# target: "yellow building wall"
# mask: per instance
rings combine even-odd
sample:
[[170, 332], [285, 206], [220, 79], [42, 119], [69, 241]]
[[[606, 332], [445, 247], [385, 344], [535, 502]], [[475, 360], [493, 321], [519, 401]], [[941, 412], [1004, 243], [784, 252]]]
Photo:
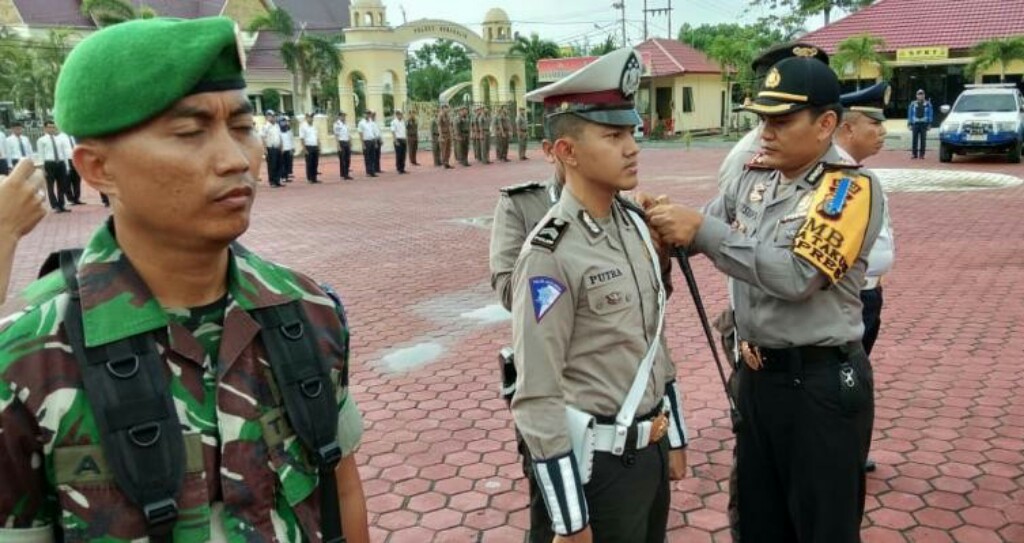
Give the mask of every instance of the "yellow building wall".
[[254, 19], [267, 13], [267, 10], [262, 0], [229, 0], [221, 14], [235, 20], [243, 30], [248, 28], [251, 23]]
[[23, 24], [21, 17], [12, 0], [0, 0], [0, 25], [18, 25]]
[[[868, 79], [877, 81], [881, 79], [882, 75], [880, 68], [877, 64], [865, 62], [860, 65], [859, 69], [841, 70], [837, 72], [841, 80], [845, 80]], [[834, 65], [832, 69], [837, 69]]]
[[[1024, 74], [1024, 61], [1017, 60], [1010, 63], [1006, 66], [1005, 73], [1008, 76], [1012, 74]], [[975, 82], [980, 84], [982, 81], [982, 76], [989, 75], [999, 76], [1001, 71], [999, 65], [994, 65], [983, 71], [979, 70], [976, 75]]]
[[[690, 130], [704, 130], [721, 128], [722, 94], [727, 87], [720, 74], [685, 74], [681, 76], [666, 78], [655, 79], [655, 88], [672, 88], [674, 130], [678, 133]], [[692, 87], [693, 103], [693, 112], [683, 113], [683, 87]], [[652, 96], [653, 101], [657, 95], [657, 90]]]

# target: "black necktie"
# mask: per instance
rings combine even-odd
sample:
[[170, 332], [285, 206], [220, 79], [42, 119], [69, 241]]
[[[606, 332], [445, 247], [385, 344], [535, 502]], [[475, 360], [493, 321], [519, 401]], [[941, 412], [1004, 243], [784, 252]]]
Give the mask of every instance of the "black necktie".
[[54, 161], [59, 161], [57, 146], [54, 136], [51, 133], [50, 137], [52, 148]]
[[18, 136], [18, 140], [21, 154], [21, 158], [25, 158], [27, 155], [26, 149], [24, 143], [24, 139], [23, 141], [24, 136]]

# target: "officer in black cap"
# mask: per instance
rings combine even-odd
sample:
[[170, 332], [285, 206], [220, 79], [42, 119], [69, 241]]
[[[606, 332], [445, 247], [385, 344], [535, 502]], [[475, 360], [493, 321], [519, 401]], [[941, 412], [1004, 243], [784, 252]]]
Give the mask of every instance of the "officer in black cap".
[[[825, 51], [811, 44], [803, 42], [788, 42], [771, 47], [763, 51], [751, 64], [755, 79], [755, 87], [759, 87], [773, 65], [784, 59], [793, 57], [814, 58], [828, 66], [829, 58]], [[759, 123], [734, 145], [719, 169], [719, 185], [724, 191], [727, 184], [739, 180], [743, 173], [746, 164], [757, 155], [761, 144], [761, 124]], [[734, 363], [739, 363], [735, 356], [732, 311], [731, 306], [717, 318], [715, 324], [722, 336], [722, 342]], [[739, 543], [740, 539], [737, 528], [738, 510], [738, 493], [736, 489], [735, 468], [730, 474], [730, 497], [728, 512], [733, 541]], [[735, 371], [730, 379], [731, 384], [735, 385]], [[735, 110], [743, 110], [744, 105], [738, 105]]]
[[748, 164], [739, 180], [729, 184], [702, 212], [665, 202], [648, 210], [648, 219], [663, 241], [705, 255], [730, 279], [740, 358], [737, 401], [742, 421], [736, 432], [737, 480], [740, 498], [738, 523], [741, 539], [761, 543], [858, 543], [865, 498], [865, 463], [874, 413], [872, 371], [863, 347], [860, 290], [864, 282], [868, 254], [882, 227], [881, 185], [874, 176], [843, 160], [832, 141], [842, 115], [839, 80], [828, 66], [811, 58], [785, 58], [769, 70], [755, 100], [745, 108], [762, 118], [762, 153]]
[[[836, 145], [852, 162], [863, 164], [865, 160], [878, 153], [883, 148], [886, 133], [884, 109], [888, 104], [892, 89], [887, 82], [881, 82], [865, 89], [842, 95], [841, 102], [846, 111], [835, 138]], [[883, 227], [869, 255], [865, 282], [860, 291], [863, 308], [862, 314], [865, 330], [862, 342], [866, 353], [870, 356], [880, 329], [883, 300], [882, 277], [893, 268], [895, 256], [894, 238], [891, 226], [888, 203], [883, 193]], [[870, 472], [876, 469], [876, 463], [869, 458], [866, 463], [866, 470]]]

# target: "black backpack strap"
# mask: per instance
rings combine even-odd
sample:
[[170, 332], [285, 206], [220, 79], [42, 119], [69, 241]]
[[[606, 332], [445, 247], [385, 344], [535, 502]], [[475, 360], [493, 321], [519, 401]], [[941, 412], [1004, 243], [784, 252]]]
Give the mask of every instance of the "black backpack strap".
[[184, 439], [164, 372], [163, 360], [158, 351], [154, 333], [148, 332], [96, 347], [85, 347], [79, 284], [77, 277], [77, 256], [74, 251], [62, 251], [56, 256], [70, 295], [64, 322], [69, 341], [79, 365], [87, 398], [93, 410], [103, 450], [120, 488], [131, 501], [142, 509], [151, 541], [169, 541], [178, 515], [176, 499], [183, 483], [186, 460]]
[[335, 395], [335, 384], [330, 380], [329, 366], [318, 347], [314, 330], [298, 300], [286, 304], [253, 310], [250, 315], [261, 324], [261, 336], [275, 379], [283, 400], [285, 413], [300, 442], [312, 454], [318, 468], [320, 488], [321, 531], [324, 543], [340, 543], [345, 541], [341, 528], [341, 519], [335, 469], [342, 455], [337, 439], [338, 410]]
[[44, 277], [55, 271], [61, 269], [62, 258], [70, 258], [73, 266], [79, 260], [83, 252], [82, 248], [74, 248], [72, 249], [66, 249], [50, 253], [41, 266], [37, 275], [38, 279]]

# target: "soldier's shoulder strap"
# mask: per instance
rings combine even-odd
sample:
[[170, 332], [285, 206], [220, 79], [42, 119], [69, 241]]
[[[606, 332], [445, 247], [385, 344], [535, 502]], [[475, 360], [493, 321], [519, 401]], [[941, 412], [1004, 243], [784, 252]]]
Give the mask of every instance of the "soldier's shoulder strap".
[[539, 247], [547, 250], [553, 252], [564, 237], [569, 225], [566, 220], [556, 217], [548, 217], [545, 221], [538, 225], [531, 234], [529, 243], [533, 246]]
[[518, 194], [529, 192], [543, 188], [544, 184], [537, 182], [527, 182], [506, 187], [499, 190], [509, 196], [514, 196]]
[[820, 162], [805, 175], [805, 181], [814, 186], [827, 174], [838, 172], [844, 172], [850, 175], [857, 176], [863, 176], [864, 172], [860, 171], [862, 167], [861, 165], [853, 162], [841, 161], [836, 162]]

